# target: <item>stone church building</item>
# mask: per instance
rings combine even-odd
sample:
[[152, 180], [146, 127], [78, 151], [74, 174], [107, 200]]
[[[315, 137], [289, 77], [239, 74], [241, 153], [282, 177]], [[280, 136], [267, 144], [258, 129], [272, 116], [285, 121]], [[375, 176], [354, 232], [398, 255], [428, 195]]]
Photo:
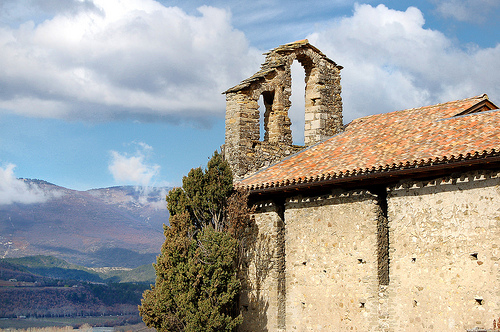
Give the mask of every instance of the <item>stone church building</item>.
[[[240, 304], [245, 319], [240, 331], [461, 331], [479, 328], [492, 330], [500, 326], [500, 112], [485, 95], [434, 105], [368, 116], [343, 124], [340, 76], [341, 67], [304, 40], [281, 46], [269, 52], [259, 72], [227, 91], [225, 155], [237, 179], [235, 185], [249, 190], [251, 202], [256, 208], [244, 269], [245, 279]], [[293, 145], [288, 113], [291, 93], [291, 65], [296, 59], [305, 69], [305, 146]], [[260, 112], [263, 112], [263, 134], [261, 139]], [[258, 102], [262, 97], [264, 108], [259, 110]]]

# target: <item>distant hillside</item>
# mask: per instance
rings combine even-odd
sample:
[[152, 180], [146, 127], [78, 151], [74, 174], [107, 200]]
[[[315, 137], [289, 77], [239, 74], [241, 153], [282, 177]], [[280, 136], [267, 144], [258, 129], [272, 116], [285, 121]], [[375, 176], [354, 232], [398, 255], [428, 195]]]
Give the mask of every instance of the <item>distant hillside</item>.
[[37, 255], [18, 258], [10, 258], [0, 259], [0, 280], [9, 281], [7, 280], [15, 279], [20, 282], [25, 282], [54, 283], [53, 279], [68, 281], [68, 280], [77, 281], [116, 283], [129, 282], [138, 283], [136, 282], [154, 283], [155, 277], [155, 272], [152, 264], [146, 264], [133, 269], [101, 268], [88, 268], [70, 263], [52, 256]]
[[98, 273], [108, 282], [133, 283], [139, 282], [143, 282], [151, 284], [154, 284], [156, 277], [154, 268], [152, 264], [145, 264], [133, 269], [127, 270], [110, 270]]
[[[105, 282], [105, 276], [84, 267], [72, 264], [52, 256], [37, 255], [18, 258], [6, 258], [0, 260], [0, 280], [6, 280], [15, 279], [18, 281], [30, 281], [28, 279], [33, 279], [33, 281], [53, 283], [50, 279], [100, 282]], [[6, 270], [10, 270], [12, 274], [9, 278], [5, 278]], [[14, 271], [18, 271], [20, 275], [15, 275]], [[31, 276], [28, 278], [26, 274]]]
[[35, 184], [54, 198], [44, 203], [0, 205], [0, 258], [29, 256], [34, 255], [51, 255], [75, 264], [91, 267], [122, 267], [133, 268], [154, 262], [164, 240], [163, 231], [163, 223], [168, 224], [168, 213], [166, 209], [165, 196], [169, 188], [140, 188], [127, 186], [78, 191], [68, 189], [40, 180], [25, 180], [31, 184]]
[[[122, 282], [121, 276], [113, 276], [105, 271], [100, 273], [72, 264], [51, 256], [32, 256], [30, 257], [0, 259], [0, 319], [22, 316], [32, 317], [90, 315], [132, 315], [137, 316], [137, 306], [140, 302], [143, 291], [150, 288], [151, 281], [139, 282], [130, 278], [133, 282]], [[125, 271], [129, 277], [135, 275], [144, 277], [144, 266], [135, 270]]]

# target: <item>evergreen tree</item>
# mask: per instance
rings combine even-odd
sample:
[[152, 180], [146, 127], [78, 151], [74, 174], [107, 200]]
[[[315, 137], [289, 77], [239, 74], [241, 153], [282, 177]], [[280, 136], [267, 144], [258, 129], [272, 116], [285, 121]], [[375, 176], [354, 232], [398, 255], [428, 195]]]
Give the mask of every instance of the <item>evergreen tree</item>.
[[232, 192], [232, 174], [228, 164], [219, 153], [215, 152], [204, 171], [200, 168], [193, 169], [183, 179], [183, 186], [172, 190], [167, 196], [167, 202], [170, 215], [170, 226], [164, 226], [165, 241], [155, 267], [157, 277], [155, 285], [143, 294], [142, 304], [138, 308], [145, 324], [160, 331], [184, 331], [188, 332], [209, 331], [233, 331], [243, 321], [235, 308], [241, 286], [237, 275], [238, 269], [239, 244], [228, 214], [228, 199]]

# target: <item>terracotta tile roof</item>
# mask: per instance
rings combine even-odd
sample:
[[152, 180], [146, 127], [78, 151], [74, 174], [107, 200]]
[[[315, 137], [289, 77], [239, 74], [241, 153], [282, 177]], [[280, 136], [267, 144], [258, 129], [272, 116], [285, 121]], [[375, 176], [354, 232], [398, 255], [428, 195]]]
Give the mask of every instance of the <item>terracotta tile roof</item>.
[[500, 110], [488, 100], [487, 94], [476, 97], [429, 106], [369, 116], [352, 121], [343, 132], [287, 158], [240, 181], [236, 186], [254, 190], [263, 190], [270, 188], [286, 187], [297, 184], [319, 182], [339, 178], [350, 178], [369, 173], [388, 172], [405, 168], [413, 168], [442, 163], [451, 163], [466, 159], [500, 155]]

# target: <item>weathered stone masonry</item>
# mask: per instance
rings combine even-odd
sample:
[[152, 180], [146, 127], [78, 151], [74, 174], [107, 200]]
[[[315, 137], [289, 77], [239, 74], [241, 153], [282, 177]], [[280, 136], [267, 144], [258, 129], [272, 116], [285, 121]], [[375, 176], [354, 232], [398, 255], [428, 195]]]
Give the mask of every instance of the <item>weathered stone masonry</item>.
[[[478, 136], [466, 141], [463, 146], [475, 146], [477, 152], [453, 155], [439, 155], [433, 159], [409, 160], [400, 164], [386, 164], [373, 169], [344, 170], [344, 159], [338, 159], [340, 152], [332, 153], [332, 145], [363, 150], [368, 141], [374, 141], [366, 126], [356, 129], [374, 118], [366, 117], [344, 128], [342, 124], [342, 103], [340, 97], [340, 67], [305, 40], [278, 47], [267, 54], [266, 61], [258, 73], [227, 91], [225, 155], [241, 185], [250, 178], [250, 199], [255, 208], [254, 224], [249, 233], [242, 273], [244, 278], [240, 302], [244, 321], [238, 330], [247, 332], [322, 331], [382, 331], [386, 332], [413, 331], [463, 331], [476, 328], [491, 328], [494, 320], [500, 319], [500, 146], [497, 108], [485, 95], [459, 101], [430, 106], [412, 114], [429, 120], [426, 125], [457, 134], [444, 125], [457, 118], [452, 128], [461, 127], [469, 136], [471, 127], [487, 123], [486, 140]], [[293, 146], [288, 115], [291, 82], [289, 65], [297, 59], [306, 71], [305, 137], [307, 150], [282, 160], [305, 147]], [[311, 156], [325, 160], [342, 160], [342, 173], [325, 173]], [[265, 138], [260, 142], [258, 101], [261, 95], [264, 100]], [[407, 152], [413, 143], [412, 136], [393, 146], [396, 155]], [[377, 154], [392, 154], [381, 145], [368, 151], [370, 163]], [[315, 170], [306, 175], [288, 178], [284, 175], [305, 169], [309, 166]], [[396, 123], [409, 121], [402, 110]], [[444, 131], [434, 131], [436, 137], [450, 138]], [[360, 135], [348, 140], [354, 127]], [[430, 149], [425, 141], [415, 146]], [[338, 133], [328, 141], [310, 146]], [[451, 146], [460, 145], [462, 141], [454, 140]], [[327, 157], [314, 151], [329, 152]], [[342, 139], [345, 145], [335, 145]]]
[[[258, 280], [251, 275], [243, 290], [244, 322], [239, 331], [461, 331], [477, 327], [491, 327], [493, 320], [498, 318], [500, 310], [500, 240], [500, 173], [496, 171], [476, 171], [458, 176], [444, 177], [423, 181], [407, 181], [385, 187], [386, 195], [380, 196], [380, 188], [347, 190], [333, 189], [330, 193], [317, 196], [293, 196], [286, 199], [283, 214], [279, 205], [270, 201], [256, 202], [259, 209], [255, 215], [257, 248], [272, 248], [272, 259], [263, 264], [261, 259], [250, 261], [251, 269], [268, 271]], [[284, 241], [278, 234], [284, 230]], [[283, 279], [282, 262], [285, 262]]]
[[391, 310], [391, 325], [394, 331], [461, 331], [477, 327], [492, 328], [493, 320], [500, 318], [500, 171], [479, 171], [422, 182], [407, 182], [390, 188], [388, 200], [389, 204], [388, 212], [391, 235], [390, 247], [391, 259], [391, 281], [389, 303]]
[[[304, 148], [303, 146], [296, 146], [292, 144], [291, 124], [288, 114], [291, 92], [291, 66], [294, 60], [299, 61], [305, 70], [305, 146], [310, 146], [342, 130], [342, 107], [340, 79], [340, 72], [342, 68], [329, 59], [306, 40], [293, 43], [281, 46], [266, 53], [266, 61], [258, 72], [238, 85], [226, 91], [226, 126], [225, 155], [231, 166], [236, 178], [241, 178], [275, 162]], [[264, 112], [264, 140], [260, 141], [260, 112]], [[258, 99], [262, 96], [266, 110], [259, 110]]]

